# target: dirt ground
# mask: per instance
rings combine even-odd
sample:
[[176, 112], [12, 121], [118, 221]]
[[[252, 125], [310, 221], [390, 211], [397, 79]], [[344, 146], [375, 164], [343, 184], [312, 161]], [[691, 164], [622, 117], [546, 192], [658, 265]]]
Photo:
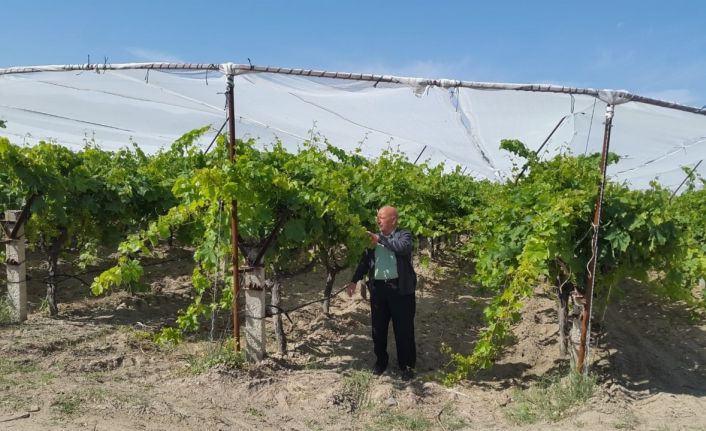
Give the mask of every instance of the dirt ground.
[[[45, 274], [41, 266], [30, 267], [29, 298], [31, 309], [27, 323], [0, 327], [0, 430], [332, 430], [573, 429], [706, 430], [706, 324], [678, 305], [659, 305], [639, 286], [628, 285], [628, 295], [597, 318], [598, 344], [592, 351], [592, 369], [598, 380], [594, 397], [560, 421], [521, 425], [509, 420], [506, 409], [514, 404], [517, 391], [545, 377], [567, 372], [567, 361], [559, 358], [555, 304], [551, 296], [539, 290], [523, 311], [523, 320], [514, 329], [516, 340], [493, 369], [451, 388], [438, 383], [438, 371], [448, 369], [449, 357], [439, 349], [443, 342], [459, 352], [468, 353], [482, 324], [482, 309], [488, 299], [468, 283], [465, 270], [446, 263], [419, 268], [421, 282], [417, 297], [418, 376], [411, 382], [402, 380], [395, 368], [394, 339], [390, 336], [391, 368], [378, 378], [365, 372], [373, 362], [368, 303], [363, 297], [339, 295], [332, 301], [332, 314], [324, 317], [318, 304], [293, 313], [285, 323], [289, 343], [287, 356], [271, 355], [261, 363], [240, 369], [219, 365], [199, 373], [193, 367], [223, 340], [223, 332], [218, 333], [219, 342], [208, 342], [208, 330], [173, 348], [157, 348], [148, 337], [162, 326], [173, 323], [177, 310], [189, 303], [191, 262], [187, 251], [170, 251], [165, 263], [146, 267], [151, 291], [131, 296], [122, 291], [100, 298], [91, 297], [86, 286], [72, 279], [60, 285], [60, 315], [53, 319], [38, 309], [45, 289], [41, 282]], [[283, 293], [284, 309], [322, 296], [324, 274], [314, 272], [287, 281]], [[268, 352], [276, 351], [270, 324]], [[356, 392], [355, 388], [368, 383], [369, 390]], [[342, 286], [348, 275], [343, 273], [336, 284]], [[63, 266], [62, 273], [78, 272]]]

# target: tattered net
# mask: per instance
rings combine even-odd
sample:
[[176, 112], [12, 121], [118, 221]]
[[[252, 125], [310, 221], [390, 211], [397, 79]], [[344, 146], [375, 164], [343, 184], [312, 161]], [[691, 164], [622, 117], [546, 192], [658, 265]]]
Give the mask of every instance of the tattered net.
[[[478, 178], [503, 179], [512, 175], [512, 159], [498, 147], [501, 139], [519, 139], [534, 151], [551, 135], [540, 153], [544, 158], [568, 149], [574, 154], [600, 152], [607, 102], [616, 103], [611, 140], [611, 151], [621, 156], [621, 161], [609, 169], [608, 176], [642, 189], [654, 179], [673, 189], [685, 178], [683, 167], [691, 168], [706, 157], [706, 111], [648, 99], [626, 93], [541, 85], [498, 84], [307, 71], [273, 68], [226, 65], [90, 65], [0, 69], [0, 118], [8, 126], [0, 132], [16, 143], [31, 143], [48, 139], [77, 149], [92, 140], [105, 149], [115, 149], [135, 142], [148, 153], [167, 146], [184, 132], [211, 124], [213, 133], [204, 139], [204, 147], [226, 119], [225, 101], [226, 73], [235, 73], [236, 137], [255, 138], [264, 145], [280, 139], [292, 152], [305, 140], [317, 137], [349, 151], [358, 148], [366, 156], [375, 157], [387, 148], [402, 150], [412, 161], [419, 157], [433, 164], [444, 162], [448, 167], [461, 166], [467, 174]], [[705, 175], [706, 164], [696, 171]]]

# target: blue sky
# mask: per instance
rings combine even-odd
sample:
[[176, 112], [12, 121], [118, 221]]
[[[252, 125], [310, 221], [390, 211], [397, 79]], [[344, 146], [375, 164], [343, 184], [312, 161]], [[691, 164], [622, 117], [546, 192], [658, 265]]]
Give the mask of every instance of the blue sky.
[[89, 54], [92, 62], [102, 62], [105, 56], [112, 63], [141, 61], [226, 62], [246, 63], [249, 57], [253, 64], [486, 81], [549, 83], [586, 87], [620, 89], [697, 106], [706, 105], [706, 1], [693, 0], [649, 1], [433, 1], [236, 1], [53, 1], [3, 2], [0, 6], [0, 67], [46, 64], [85, 63]]

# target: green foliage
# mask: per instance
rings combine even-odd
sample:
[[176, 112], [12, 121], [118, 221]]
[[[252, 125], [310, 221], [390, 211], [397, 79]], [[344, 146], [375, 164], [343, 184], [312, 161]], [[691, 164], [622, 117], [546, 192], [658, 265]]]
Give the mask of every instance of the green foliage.
[[[183, 152], [191, 151], [194, 140], [205, 131], [201, 129], [185, 135], [176, 142], [171, 150], [148, 157], [135, 146], [133, 150], [126, 148], [113, 152], [104, 151], [89, 142], [82, 150], [74, 152], [60, 145], [44, 142], [31, 147], [22, 147], [11, 144], [6, 138], [0, 138], [0, 165], [7, 168], [0, 171], [0, 211], [22, 208], [31, 196], [35, 196], [31, 208], [31, 215], [25, 230], [31, 245], [41, 250], [52, 268], [65, 248], [70, 247], [81, 250], [77, 264], [82, 267], [95, 260], [98, 245], [112, 248], [127, 235], [147, 226], [149, 222], [174, 205], [176, 201], [170, 190], [177, 176], [187, 172], [200, 162], [195, 157], [187, 160], [192, 164], [185, 167], [177, 163]], [[121, 270], [105, 278], [107, 288], [119, 283], [127, 285], [131, 290], [137, 287], [138, 269], [129, 262], [121, 262]], [[107, 289], [93, 288], [98, 293]], [[171, 169], [164, 168], [173, 164]]]
[[20, 208], [30, 195], [36, 195], [27, 229], [29, 239], [55, 261], [57, 251], [69, 246], [80, 250], [78, 267], [94, 262], [99, 247], [118, 247], [119, 257], [117, 265], [95, 278], [90, 290], [98, 296], [116, 288], [139, 289], [143, 271], [139, 260], [163, 240], [176, 238], [182, 245], [194, 247], [194, 300], [176, 319], [180, 330], [197, 330], [204, 317], [217, 310], [229, 310], [232, 293], [230, 267], [222, 275], [227, 285], [217, 287], [216, 300], [211, 302], [212, 282], [230, 253], [228, 208], [233, 200], [238, 202], [239, 231], [245, 264], [262, 264], [251, 261], [268, 236], [275, 230], [274, 242], [263, 257], [273, 268], [285, 269], [319, 258], [324, 264], [342, 268], [356, 261], [369, 242], [365, 229], [375, 230], [375, 211], [384, 204], [398, 205], [404, 225], [415, 234], [436, 237], [468, 228], [467, 218], [478, 202], [477, 184], [458, 170], [445, 174], [442, 167], [413, 164], [399, 153], [385, 152], [375, 161], [339, 150], [327, 142], [306, 142], [295, 155], [286, 151], [279, 141], [264, 149], [256, 149], [254, 141], [237, 141], [235, 164], [229, 162], [225, 139], [221, 136], [214, 150], [206, 155], [193, 143], [209, 129], [203, 128], [186, 133], [169, 148], [149, 157], [136, 146], [106, 153], [90, 143], [76, 153], [53, 143], [42, 143], [30, 148], [14, 146], [5, 139], [0, 140], [0, 163], [11, 168], [0, 173], [0, 181], [10, 185], [0, 190], [1, 209]]
[[181, 331], [177, 329], [168, 327], [164, 328], [154, 336], [154, 341], [157, 345], [166, 347], [170, 346], [174, 346], [180, 343], [183, 339], [183, 335]]
[[[36, 195], [27, 229], [29, 239], [45, 251], [70, 246], [80, 250], [79, 266], [93, 261], [99, 246], [118, 247], [117, 264], [95, 278], [90, 290], [97, 296], [118, 288], [139, 289], [144, 271], [140, 262], [162, 241], [175, 239], [194, 250], [193, 301], [178, 315], [176, 328], [166, 328], [155, 337], [159, 343], [179, 343], [185, 331], [197, 331], [210, 314], [231, 309], [233, 293], [230, 259], [230, 203], [237, 200], [241, 265], [267, 265], [279, 271], [295, 269], [315, 259], [339, 269], [355, 262], [370, 243], [365, 230], [375, 231], [375, 211], [384, 204], [398, 207], [402, 226], [417, 236], [436, 238], [459, 234], [469, 238], [461, 253], [475, 262], [474, 282], [496, 295], [484, 312], [486, 324], [471, 355], [465, 356], [447, 350], [457, 367], [446, 379], [449, 384], [492, 364], [509, 338], [512, 324], [519, 319], [523, 304], [540, 282], [559, 280], [584, 291], [593, 232], [590, 225], [600, 178], [598, 155], [574, 156], [562, 153], [544, 162], [518, 140], [504, 140], [500, 146], [526, 162], [526, 174], [518, 181], [501, 184], [473, 180], [458, 169], [446, 172], [444, 167], [412, 163], [400, 152], [386, 151], [374, 160], [345, 152], [317, 139], [304, 143], [295, 155], [278, 142], [260, 149], [254, 141], [236, 141], [236, 163], [230, 163], [224, 137], [208, 155], [194, 144], [207, 128], [187, 132], [169, 148], [149, 157], [136, 147], [108, 153], [91, 144], [77, 152], [46, 142], [30, 148], [15, 146], [0, 137], [0, 165], [9, 167], [0, 171], [0, 210], [21, 208], [29, 196]], [[694, 283], [706, 274], [706, 195], [701, 178], [692, 174], [683, 193], [670, 201], [670, 192], [656, 185], [645, 191], [629, 190], [625, 185], [608, 182], [603, 206], [595, 293], [600, 303], [619, 292], [620, 282], [627, 277], [640, 280], [665, 297], [684, 300], [693, 306], [704, 306], [706, 299], [691, 296]], [[261, 263], [253, 260], [273, 232], [273, 240]], [[610, 154], [609, 163], [618, 163], [618, 156]]]
[[538, 155], [528, 149], [521, 141], [517, 140], [513, 140], [503, 139], [500, 144], [500, 148], [509, 152], [521, 158], [526, 159], [528, 163], [535, 163], [539, 160]]
[[127, 258], [126, 256], [121, 256], [117, 265], [105, 271], [99, 275], [91, 286], [91, 290], [94, 295], [99, 295], [103, 294], [109, 289], [119, 286], [126, 286], [129, 291], [139, 290], [139, 281], [144, 272], [142, 267], [137, 260]]
[[209, 349], [205, 355], [194, 357], [190, 362], [190, 368], [193, 373], [198, 374], [205, 372], [217, 365], [223, 365], [230, 368], [243, 368], [245, 365], [245, 358], [244, 351], [236, 352], [233, 345], [232, 341], [225, 343], [221, 343], [216, 346]]
[[[446, 383], [455, 382], [480, 369], [490, 367], [509, 337], [511, 325], [519, 319], [523, 301], [530, 297], [541, 279], [564, 282], [580, 291], [585, 291], [593, 230], [590, 226], [600, 179], [599, 155], [575, 156], [561, 154], [547, 161], [541, 161], [531, 155], [528, 161], [529, 173], [516, 184], [510, 182], [493, 187], [472, 222], [473, 235], [464, 252], [476, 262], [474, 281], [497, 295], [483, 313], [487, 324], [482, 331], [472, 354], [467, 356], [450, 352], [457, 369], [446, 377]], [[703, 223], [704, 216], [691, 208], [703, 206], [703, 198], [693, 198], [694, 190], [683, 194], [672, 206], [669, 202], [670, 192], [655, 185], [644, 191], [629, 190], [625, 185], [608, 182], [602, 209], [595, 294], [599, 303], [607, 301], [609, 292], [618, 293], [621, 281], [628, 277], [642, 281], [670, 298], [695, 302], [690, 293], [697, 280], [706, 274], [704, 263], [703, 230], [697, 232], [699, 223]], [[525, 147], [516, 141], [504, 141], [504, 148], [514, 151], [518, 155], [528, 155]], [[617, 162], [617, 156], [611, 155], [608, 161]], [[698, 227], [694, 231], [688, 223]]]
[[[706, 191], [704, 187], [705, 181], [692, 175], [687, 184], [686, 191], [672, 200], [671, 207], [676, 219], [677, 228], [686, 234], [680, 236], [680, 242], [679, 247], [685, 249], [681, 266], [682, 271], [673, 271], [665, 276], [670, 278], [671, 284], [684, 284], [690, 287], [698, 278], [703, 278], [706, 271]], [[700, 305], [701, 309], [706, 308], [706, 288], [701, 292]], [[684, 295], [674, 295], [675, 291], [667, 291], [670, 295], [679, 297]], [[697, 182], [701, 185], [701, 189], [696, 189]]]

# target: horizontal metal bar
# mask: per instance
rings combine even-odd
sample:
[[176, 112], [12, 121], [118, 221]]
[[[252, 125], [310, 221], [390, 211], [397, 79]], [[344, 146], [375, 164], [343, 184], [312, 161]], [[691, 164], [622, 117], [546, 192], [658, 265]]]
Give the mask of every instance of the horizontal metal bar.
[[622, 90], [601, 90], [590, 88], [569, 87], [549, 84], [477, 82], [461, 80], [419, 78], [388, 75], [326, 71], [310, 69], [302, 69], [229, 63], [218, 64], [214, 63], [163, 63], [135, 63], [113, 64], [106, 63], [90, 64], [27, 66], [4, 68], [0, 69], [0, 75], [18, 74], [40, 72], [93, 71], [98, 72], [112, 70], [173, 70], [216, 71], [228, 75], [235, 75], [253, 73], [266, 73], [347, 80], [393, 83], [417, 87], [466, 88], [482, 90], [503, 90], [586, 95], [596, 97], [612, 105], [633, 101], [702, 115], [706, 115], [706, 107], [699, 108], [638, 95]]

